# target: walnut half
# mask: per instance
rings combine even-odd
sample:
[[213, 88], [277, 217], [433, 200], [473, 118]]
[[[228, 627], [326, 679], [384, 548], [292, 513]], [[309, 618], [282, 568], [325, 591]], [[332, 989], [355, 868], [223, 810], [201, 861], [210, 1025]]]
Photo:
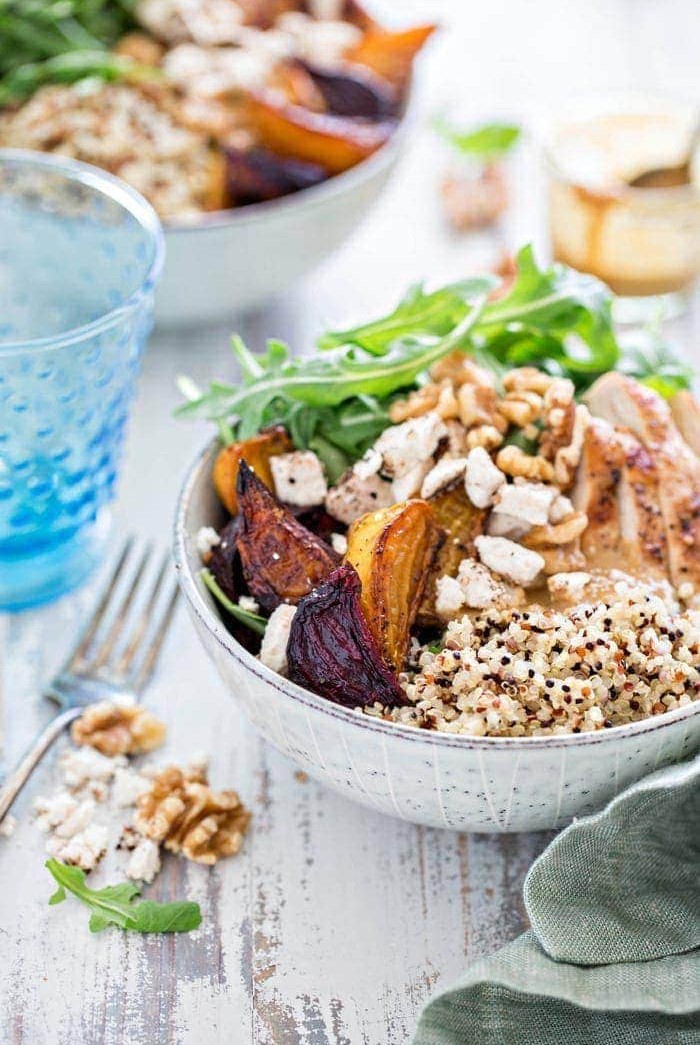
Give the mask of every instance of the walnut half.
[[142, 835], [164, 845], [170, 852], [182, 852], [188, 859], [204, 864], [214, 864], [222, 857], [235, 854], [240, 848], [252, 815], [242, 804], [236, 792], [232, 790], [214, 791], [209, 787], [204, 770], [186, 771], [170, 765], [155, 777], [150, 790], [138, 798], [134, 826]]
[[79, 745], [89, 745], [107, 756], [139, 754], [152, 751], [163, 743], [165, 736], [165, 724], [152, 713], [139, 705], [122, 706], [103, 702], [88, 707], [80, 718], [76, 720], [72, 727], [71, 733], [73, 741]]

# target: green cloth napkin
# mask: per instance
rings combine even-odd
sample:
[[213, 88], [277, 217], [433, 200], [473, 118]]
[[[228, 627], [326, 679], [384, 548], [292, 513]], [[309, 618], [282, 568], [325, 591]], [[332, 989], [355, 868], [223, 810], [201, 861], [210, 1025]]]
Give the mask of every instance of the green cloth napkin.
[[430, 1001], [420, 1019], [413, 1045], [700, 1045], [700, 756], [694, 760], [658, 771], [617, 796], [601, 813], [573, 822], [550, 845], [531, 867], [524, 886], [524, 897], [532, 929], [495, 954], [474, 964], [456, 986]]

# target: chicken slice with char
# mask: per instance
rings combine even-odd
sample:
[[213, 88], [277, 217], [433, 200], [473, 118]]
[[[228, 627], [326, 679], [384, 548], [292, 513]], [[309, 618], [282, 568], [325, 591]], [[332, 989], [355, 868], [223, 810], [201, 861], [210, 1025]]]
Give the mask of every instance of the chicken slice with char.
[[605, 422], [593, 418], [585, 434], [582, 453], [571, 498], [575, 509], [587, 513], [588, 524], [581, 538], [581, 548], [590, 565], [605, 569], [620, 565], [623, 549], [618, 490], [625, 462], [625, 450], [614, 429]]
[[665, 578], [667, 569], [667, 546], [664, 522], [660, 509], [657, 472], [651, 454], [629, 433], [615, 430], [610, 424], [600, 419], [593, 419], [586, 434], [573, 497], [574, 506], [588, 515], [588, 525], [581, 538], [581, 546], [589, 566], [601, 569], [619, 568], [623, 563], [630, 572], [649, 578]]
[[673, 397], [669, 403], [673, 419], [681, 435], [696, 456], [700, 457], [700, 404], [690, 391], [682, 390]]
[[646, 579], [668, 577], [668, 548], [664, 518], [661, 510], [658, 472], [652, 455], [637, 439], [625, 432], [617, 432], [625, 454], [625, 461], [618, 489], [618, 505], [620, 529], [624, 547], [629, 555], [629, 567], [633, 572], [639, 571]]
[[700, 461], [681, 436], [672, 419], [668, 405], [659, 395], [626, 376], [612, 372], [603, 376], [588, 391], [586, 399], [593, 414], [630, 431], [646, 448], [655, 467], [658, 481], [658, 499], [666, 533], [670, 578], [676, 586], [689, 582], [695, 587], [700, 586]]

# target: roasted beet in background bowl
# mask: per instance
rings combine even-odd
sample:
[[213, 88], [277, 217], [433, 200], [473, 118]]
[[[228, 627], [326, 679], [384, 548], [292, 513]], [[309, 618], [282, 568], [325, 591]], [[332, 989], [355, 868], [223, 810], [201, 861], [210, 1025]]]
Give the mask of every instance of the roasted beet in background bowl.
[[664, 765], [689, 757], [700, 748], [700, 706], [696, 703], [664, 715], [599, 732], [574, 735], [518, 738], [468, 737], [421, 730], [384, 721], [325, 700], [268, 669], [228, 632], [212, 599], [198, 578], [201, 564], [195, 537], [202, 526], [221, 526], [226, 519], [210, 478], [219, 442], [215, 439], [197, 456], [186, 477], [176, 509], [174, 536], [175, 565], [192, 621], [229, 694], [240, 703], [257, 730], [304, 771], [353, 800], [382, 813], [430, 826], [482, 832], [509, 832], [554, 829], [577, 817], [595, 811], [634, 781]]

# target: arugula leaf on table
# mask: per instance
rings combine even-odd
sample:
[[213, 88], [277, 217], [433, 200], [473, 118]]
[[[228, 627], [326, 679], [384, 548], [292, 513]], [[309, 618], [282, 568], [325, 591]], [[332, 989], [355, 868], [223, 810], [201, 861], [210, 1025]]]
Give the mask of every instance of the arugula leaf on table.
[[147, 900], [134, 902], [140, 891], [138, 886], [130, 881], [94, 890], [85, 884], [85, 874], [80, 868], [69, 866], [51, 858], [45, 864], [58, 886], [48, 902], [52, 906], [66, 900], [67, 891], [72, 893], [91, 910], [89, 928], [91, 932], [100, 932], [112, 924], [124, 930], [151, 933], [187, 932], [197, 928], [201, 922], [201, 912], [198, 904], [188, 901], [179, 901], [163, 903]]
[[262, 636], [267, 628], [267, 618], [245, 609], [230, 600], [222, 590], [209, 569], [205, 568], [200, 571], [200, 576], [203, 583], [222, 606], [238, 621]]
[[516, 145], [521, 136], [521, 129], [518, 125], [498, 122], [482, 124], [466, 130], [460, 129], [443, 117], [439, 117], [434, 124], [436, 130], [444, 140], [458, 151], [473, 159], [483, 163], [488, 163], [506, 154]]

